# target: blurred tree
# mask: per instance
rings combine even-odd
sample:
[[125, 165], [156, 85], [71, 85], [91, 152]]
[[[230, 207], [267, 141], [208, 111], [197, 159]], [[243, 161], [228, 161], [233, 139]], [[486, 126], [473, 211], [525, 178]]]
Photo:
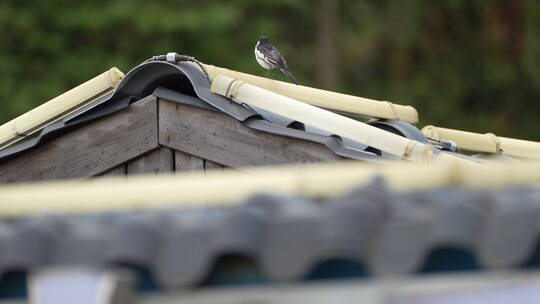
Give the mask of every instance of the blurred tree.
[[336, 40], [338, 32], [339, 22], [338, 10], [339, 0], [319, 0], [318, 13], [318, 30], [316, 40], [317, 56], [316, 61], [317, 81], [321, 88], [332, 90], [336, 88], [339, 80], [338, 75], [337, 50]]
[[[532, 0], [443, 0], [439, 1], [357, 0], [262, 0], [258, 1], [238, 0], [163, 1], [153, 2], [134, 0], [75, 2], [65, 0], [31, 1], [2, 0], [0, 6], [0, 121], [4, 122], [114, 66], [126, 72], [150, 56], [171, 51], [192, 55], [205, 62], [260, 75], [265, 73], [253, 59], [253, 48], [258, 36], [268, 35], [286, 58], [293, 73], [306, 85], [321, 86], [352, 94], [413, 105], [419, 110], [422, 124], [431, 124], [475, 131], [538, 140], [540, 103], [536, 100], [540, 94], [540, 2]], [[278, 72], [271, 77], [284, 79]]]

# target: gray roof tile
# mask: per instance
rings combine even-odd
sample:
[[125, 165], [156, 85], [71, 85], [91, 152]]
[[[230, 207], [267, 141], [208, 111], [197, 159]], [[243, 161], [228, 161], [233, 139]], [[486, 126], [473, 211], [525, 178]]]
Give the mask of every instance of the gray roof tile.
[[140, 265], [149, 268], [161, 286], [172, 288], [200, 284], [209, 274], [215, 262], [224, 255], [235, 255], [247, 257], [254, 260], [267, 280], [292, 280], [305, 278], [320, 262], [330, 259], [343, 258], [365, 265], [370, 273], [383, 276], [410, 273], [423, 269], [429, 255], [439, 248], [461, 248], [471, 253], [484, 268], [514, 267], [525, 264], [536, 249], [539, 227], [537, 219], [540, 214], [540, 190], [533, 188], [514, 188], [486, 191], [447, 188], [404, 194], [393, 193], [379, 179], [370, 184], [325, 202], [266, 194], [253, 196], [238, 206], [225, 208], [194, 208], [190, 209], [86, 216], [44, 216], [0, 221], [0, 271], [27, 269], [53, 264], [99, 264], [122, 263]]

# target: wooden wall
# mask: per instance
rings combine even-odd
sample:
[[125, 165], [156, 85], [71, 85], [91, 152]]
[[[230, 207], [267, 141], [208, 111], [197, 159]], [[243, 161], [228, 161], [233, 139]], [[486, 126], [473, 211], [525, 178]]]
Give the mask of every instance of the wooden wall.
[[85, 178], [94, 176], [126, 162], [158, 147], [157, 109], [156, 98], [150, 96], [133, 104], [125, 110], [98, 120], [47, 143], [6, 162], [0, 164], [0, 182], [6, 183], [14, 182], [74, 178]]
[[6, 162], [0, 164], [0, 183], [7, 183], [59, 179], [85, 178], [97, 176], [122, 176], [203, 170], [211, 170], [280, 164], [331, 161], [342, 159], [322, 145], [307, 141], [275, 135], [247, 128], [233, 118], [223, 113], [176, 103], [149, 96], [129, 106], [126, 110], [100, 119]]
[[122, 176], [144, 174], [151, 174], [155, 175], [164, 173], [209, 170], [217, 170], [225, 168], [225, 166], [217, 163], [194, 156], [180, 151], [176, 151], [166, 147], [160, 147], [133, 160], [121, 165], [115, 167], [99, 175], [108, 177], [115, 176]]

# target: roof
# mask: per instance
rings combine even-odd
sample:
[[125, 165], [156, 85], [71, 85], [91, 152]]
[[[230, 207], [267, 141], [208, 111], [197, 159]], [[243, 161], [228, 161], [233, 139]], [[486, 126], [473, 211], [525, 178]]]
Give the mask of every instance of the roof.
[[[86, 177], [98, 175], [161, 147], [166, 147], [205, 159], [227, 167], [234, 167], [331, 160], [346, 158], [374, 161], [380, 158], [377, 151], [365, 151], [366, 145], [337, 137], [332, 134], [268, 112], [239, 105], [209, 92], [209, 84], [200, 71], [188, 63], [173, 64], [162, 62], [150, 62], [141, 65], [127, 74], [113, 94], [109, 94], [64, 119], [45, 128], [37, 137], [0, 151], [1, 181], [8, 182], [63, 178]], [[211, 141], [210, 145], [186, 148], [186, 143], [181, 136], [182, 129], [173, 127], [183, 122], [189, 129], [190, 136], [199, 136], [200, 145]], [[395, 128], [423, 136], [417, 129], [403, 122], [394, 122]], [[91, 136], [95, 138], [101, 137], [101, 142], [85, 142], [76, 139]], [[212, 122], [219, 122], [211, 128], [202, 121], [203, 117]], [[228, 138], [236, 140], [235, 144], [227, 145], [221, 138]], [[233, 155], [244, 155], [234, 160], [229, 160]], [[158, 125], [149, 124], [158, 119]], [[28, 166], [27, 170], [21, 170], [22, 166]], [[51, 158], [59, 160], [52, 164]], [[24, 177], [19, 172], [27, 172]], [[242, 142], [242, 138], [251, 140]], [[392, 157], [383, 153], [383, 157]], [[111, 137], [111, 129], [115, 135]], [[160, 110], [158, 118], [158, 103]]]
[[[106, 93], [81, 109], [46, 128], [36, 137], [0, 151], [0, 183], [56, 179], [204, 170], [205, 173], [122, 179], [105, 179], [8, 186], [0, 186], [0, 272], [29, 271], [46, 266], [88, 265], [101, 266], [120, 264], [146, 270], [160, 288], [171, 289], [221, 283], [301, 281], [307, 279], [382, 276], [423, 273], [536, 266], [539, 254], [536, 246], [540, 227], [536, 223], [540, 214], [539, 165], [535, 163], [477, 166], [478, 159], [448, 151], [444, 129], [432, 139], [404, 120], [380, 119], [363, 124], [290, 100], [293, 96], [310, 104], [361, 115], [362, 107], [353, 107], [355, 97], [344, 97], [345, 104], [330, 105], [334, 94], [260, 79], [202, 65], [221, 86], [211, 86], [202, 70], [187, 62], [147, 61], [128, 73], [113, 93]], [[537, 143], [523, 143], [487, 135], [495, 146], [485, 150], [497, 154], [509, 151], [520, 157], [535, 152]], [[414, 121], [416, 110], [385, 102], [373, 109], [374, 115]], [[331, 162], [349, 160], [343, 163], [255, 170], [242, 167], [296, 163]], [[386, 164], [399, 159], [430, 161], [428, 165]], [[239, 168], [243, 170], [222, 172], [221, 168]], [[264, 99], [278, 110], [256, 101]], [[363, 107], [375, 101], [362, 100]], [[450, 138], [464, 143], [459, 136]], [[519, 144], [527, 148], [513, 150]]]
[[[122, 81], [114, 93], [99, 99], [95, 102], [79, 111], [73, 115], [43, 130], [38, 138], [32, 139], [20, 145], [2, 150], [0, 154], [0, 161], [7, 159], [41, 144], [47, 141], [57, 133], [74, 128], [87, 122], [127, 108], [132, 103], [150, 95], [158, 97], [163, 97], [173, 102], [187, 104], [211, 110], [218, 110], [226, 113], [250, 127], [281, 135], [305, 137], [315, 141], [317, 137], [310, 134], [301, 135], [293, 130], [306, 130], [303, 125], [271, 113], [262, 111], [260, 113], [250, 108], [231, 103], [226, 99], [210, 93], [209, 84], [200, 71], [190, 64], [186, 63], [173, 64], [164, 62], [149, 62], [141, 65], [129, 72]], [[343, 145], [339, 146], [326, 140], [327, 145], [342, 154], [349, 153], [359, 158], [370, 153], [359, 153], [359, 151], [350, 151]], [[268, 122], [273, 126], [265, 127], [261, 124], [247, 122], [255, 118]], [[310, 133], [318, 134], [323, 131], [309, 129]], [[289, 127], [291, 130], [282, 127]]]
[[[456, 141], [458, 148], [527, 158], [535, 156], [540, 149], [539, 143], [497, 137], [492, 134], [483, 135], [429, 126], [421, 131], [407, 122], [414, 123], [418, 122], [418, 113], [413, 107], [405, 106], [290, 84], [203, 64], [190, 57], [174, 54], [178, 60], [169, 61], [168, 56], [155, 56], [132, 70], [117, 84], [123, 74], [115, 68], [69, 92], [72, 100], [66, 106], [71, 105], [77, 100], [82, 99], [86, 102], [90, 93], [95, 91], [97, 100], [68, 117], [45, 128], [38, 137], [0, 151], [0, 162], [4, 162], [88, 123], [128, 108], [130, 104], [151, 95], [174, 102], [225, 113], [249, 128], [273, 134], [311, 141], [323, 145], [340, 157], [372, 161], [376, 159], [410, 159], [414, 161], [429, 161], [433, 155], [478, 161], [461, 154], [451, 153], [445, 150], [456, 148], [455, 144], [446, 141]], [[320, 107], [348, 114], [379, 118], [366, 124], [324, 110]], [[58, 116], [62, 109], [58, 108], [44, 116], [45, 123]], [[21, 124], [32, 126], [33, 130], [43, 123], [34, 126], [23, 117], [19, 117]], [[231, 102], [231, 96], [239, 97], [239, 90], [243, 90], [241, 101], [233, 98], [238, 104]], [[255, 94], [255, 98], [244, 98], [248, 92]], [[113, 93], [106, 94], [111, 88], [117, 86]], [[1, 127], [9, 129], [11, 122]], [[75, 98], [80, 90], [83, 97]], [[182, 60], [195, 61], [197, 65]], [[94, 91], [87, 89], [96, 87]], [[51, 103], [58, 104], [54, 99]]]
[[220, 257], [239, 256], [255, 262], [253, 271], [266, 281], [301, 280], [314, 275], [333, 277], [344, 274], [331, 263], [323, 273], [313, 273], [324, 261], [343, 260], [354, 265], [347, 268], [358, 278], [372, 273], [380, 276], [424, 272], [471, 270], [482, 268], [497, 269], [537, 263], [538, 255], [536, 247], [540, 231], [537, 221], [540, 211], [540, 192], [537, 188], [514, 187], [493, 191], [472, 190], [450, 187], [400, 194], [391, 191], [379, 178], [371, 183], [335, 197], [316, 202], [306, 198], [266, 194], [254, 195], [233, 208], [209, 207], [135, 213], [59, 216], [37, 216], [2, 221], [0, 227], [0, 269], [4, 272], [14, 270], [25, 270], [48, 265], [103, 265], [113, 263], [139, 265], [149, 269], [161, 288], [175, 288], [195, 285], [206, 281]]
[[488, 269], [535, 267], [538, 262], [537, 240], [539, 231], [540, 193], [536, 183], [540, 180], [538, 164], [502, 164], [477, 168], [442, 162], [427, 166], [401, 163], [369, 165], [359, 162], [336, 163], [238, 171], [217, 171], [154, 177], [150, 176], [115, 180], [108, 179], [8, 185], [0, 186], [0, 273], [7, 274], [51, 267], [85, 266], [96, 268], [121, 265], [134, 269], [146, 288], [182, 289], [194, 286], [209, 285], [284, 282], [337, 278], [359, 278]]

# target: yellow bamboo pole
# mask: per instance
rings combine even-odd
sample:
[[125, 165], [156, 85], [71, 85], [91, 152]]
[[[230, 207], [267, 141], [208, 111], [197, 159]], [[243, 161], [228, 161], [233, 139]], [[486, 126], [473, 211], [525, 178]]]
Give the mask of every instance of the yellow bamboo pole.
[[190, 206], [204, 206], [237, 204], [251, 195], [258, 193], [273, 193], [318, 198], [328, 198], [370, 182], [375, 177], [381, 177], [395, 191], [406, 191], [426, 189], [449, 185], [461, 185], [469, 187], [497, 187], [511, 185], [529, 185], [540, 182], [540, 163], [500, 164], [478, 167], [464, 166], [462, 162], [448, 161], [437, 161], [429, 165], [398, 162], [386, 164], [369, 164], [357, 161], [343, 161], [345, 162], [251, 169], [240, 171], [228, 170], [224, 171], [185, 173], [174, 175], [146, 176], [132, 177], [125, 179], [113, 179], [107, 178], [87, 180], [52, 182], [0, 186], [0, 217], [19, 216], [43, 213], [72, 213], [113, 212], [162, 208], [176, 208]]
[[497, 136], [491, 133], [482, 134], [438, 127], [432, 126], [427, 126], [422, 129], [422, 131], [425, 135], [439, 140], [450, 140], [455, 142], [459, 147], [461, 149], [478, 152], [489, 153], [499, 153], [504, 155], [536, 160], [540, 160], [540, 143], [536, 142]]
[[227, 76], [217, 75], [212, 81], [211, 92], [230, 98], [236, 102], [250, 105], [304, 123], [365, 144], [409, 160], [420, 162], [425, 162], [431, 160], [433, 152], [432, 147], [383, 130], [344, 116], [296, 100]]
[[16, 118], [0, 126], [0, 149], [1, 149], [39, 130], [69, 114], [92, 101], [112, 91], [119, 83], [124, 75], [119, 69], [113, 67], [107, 71], [80, 85], [31, 110]]
[[273, 92], [288, 97], [319, 107], [340, 112], [377, 118], [401, 120], [414, 124], [418, 123], [418, 112], [411, 106], [398, 105], [387, 101], [381, 101], [338, 93], [294, 84], [275, 80], [257, 76], [223, 68], [205, 64], [204, 66], [211, 78], [214, 79], [219, 75], [227, 76]]

